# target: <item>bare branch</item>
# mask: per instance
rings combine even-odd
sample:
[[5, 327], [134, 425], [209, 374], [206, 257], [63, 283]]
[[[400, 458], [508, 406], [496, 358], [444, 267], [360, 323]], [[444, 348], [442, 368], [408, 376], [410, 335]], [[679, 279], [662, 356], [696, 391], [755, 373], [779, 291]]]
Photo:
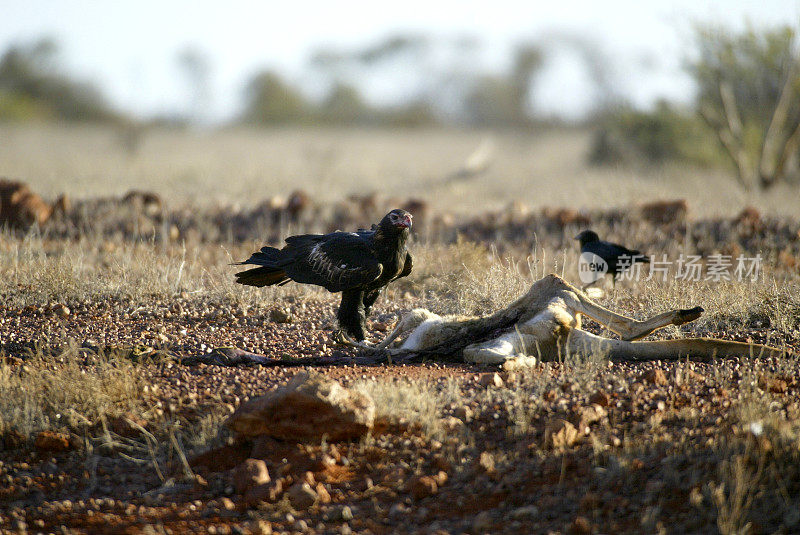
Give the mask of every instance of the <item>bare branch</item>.
[[730, 130], [730, 127], [723, 123], [715, 113], [709, 106], [702, 106], [700, 109], [700, 115], [715, 132], [723, 147], [728, 155], [737, 167], [737, 180], [744, 189], [748, 190], [752, 188], [753, 184], [753, 170], [745, 150], [742, 144]]
[[796, 79], [799, 62], [793, 59], [789, 67], [783, 87], [763, 140], [762, 149], [758, 169], [762, 187], [769, 187], [782, 176], [783, 168], [788, 157], [786, 151], [787, 145], [792, 136], [786, 139], [781, 146], [781, 140], [792, 105], [796, 100], [793, 87]]
[[781, 155], [776, 165], [775, 174], [777, 176], [783, 176], [785, 171], [785, 167], [791, 156], [800, 152], [800, 121], [793, 132], [784, 144]]
[[719, 86], [719, 92], [723, 106], [723, 110], [729, 131], [739, 145], [742, 146], [743, 128], [741, 118], [739, 114], [735, 98], [735, 94], [730, 83], [726, 81], [720, 81]]

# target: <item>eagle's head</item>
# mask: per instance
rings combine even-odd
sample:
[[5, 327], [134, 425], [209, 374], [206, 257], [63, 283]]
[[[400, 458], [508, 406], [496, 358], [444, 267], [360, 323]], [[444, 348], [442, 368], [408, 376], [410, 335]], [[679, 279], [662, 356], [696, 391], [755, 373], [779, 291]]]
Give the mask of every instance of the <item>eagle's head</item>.
[[408, 211], [401, 209], [394, 209], [385, 216], [381, 222], [381, 226], [386, 226], [393, 227], [402, 231], [402, 230], [411, 229], [413, 216]]

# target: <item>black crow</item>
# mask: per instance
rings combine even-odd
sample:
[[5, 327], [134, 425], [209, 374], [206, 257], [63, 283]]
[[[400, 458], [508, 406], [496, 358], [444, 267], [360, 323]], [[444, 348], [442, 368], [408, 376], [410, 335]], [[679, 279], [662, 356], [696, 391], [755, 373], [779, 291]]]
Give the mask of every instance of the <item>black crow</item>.
[[259, 267], [236, 273], [237, 283], [259, 287], [285, 284], [290, 281], [321, 286], [332, 292], [342, 292], [342, 299], [337, 316], [340, 326], [345, 334], [360, 342], [365, 339], [365, 319], [383, 287], [395, 279], [409, 275], [412, 268], [412, 259], [405, 246], [412, 223], [412, 215], [405, 210], [395, 209], [390, 212], [376, 225], [369, 230], [360, 229], [356, 232], [336, 232], [323, 235], [310, 234], [287, 237], [284, 248], [265, 247], [240, 264], [255, 264]]
[[[591, 230], [584, 230], [573, 238], [579, 241], [581, 249], [581, 253], [591, 253], [599, 257], [606, 263], [607, 269], [606, 274], [612, 275], [612, 281], [614, 285], [620, 273], [637, 262], [642, 263], [650, 263], [650, 258], [636, 250], [631, 250], [621, 245], [601, 240], [600, 241], [598, 234]], [[593, 281], [586, 285], [587, 287], [597, 281]]]

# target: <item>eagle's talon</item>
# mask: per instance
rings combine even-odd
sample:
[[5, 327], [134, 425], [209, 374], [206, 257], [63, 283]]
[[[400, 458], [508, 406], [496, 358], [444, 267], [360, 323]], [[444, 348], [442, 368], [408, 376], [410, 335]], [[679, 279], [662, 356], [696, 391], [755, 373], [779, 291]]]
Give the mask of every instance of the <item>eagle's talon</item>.
[[367, 340], [359, 341], [355, 340], [349, 335], [343, 331], [339, 329], [334, 335], [334, 342], [342, 346], [365, 349], [373, 349], [373, 344]]

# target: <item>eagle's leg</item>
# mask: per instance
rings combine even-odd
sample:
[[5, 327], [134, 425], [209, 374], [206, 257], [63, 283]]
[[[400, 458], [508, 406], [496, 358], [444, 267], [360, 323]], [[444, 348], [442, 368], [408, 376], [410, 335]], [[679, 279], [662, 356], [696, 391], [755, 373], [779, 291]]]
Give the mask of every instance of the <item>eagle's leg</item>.
[[359, 290], [346, 290], [342, 292], [342, 300], [337, 315], [338, 322], [345, 335], [346, 335], [358, 342], [362, 342], [366, 338], [365, 329], [365, 317], [364, 298], [363, 291]]
[[380, 289], [374, 289], [363, 294], [363, 298], [362, 300], [364, 309], [364, 313], [365, 319], [369, 314], [371, 308], [379, 296], [380, 294]]

